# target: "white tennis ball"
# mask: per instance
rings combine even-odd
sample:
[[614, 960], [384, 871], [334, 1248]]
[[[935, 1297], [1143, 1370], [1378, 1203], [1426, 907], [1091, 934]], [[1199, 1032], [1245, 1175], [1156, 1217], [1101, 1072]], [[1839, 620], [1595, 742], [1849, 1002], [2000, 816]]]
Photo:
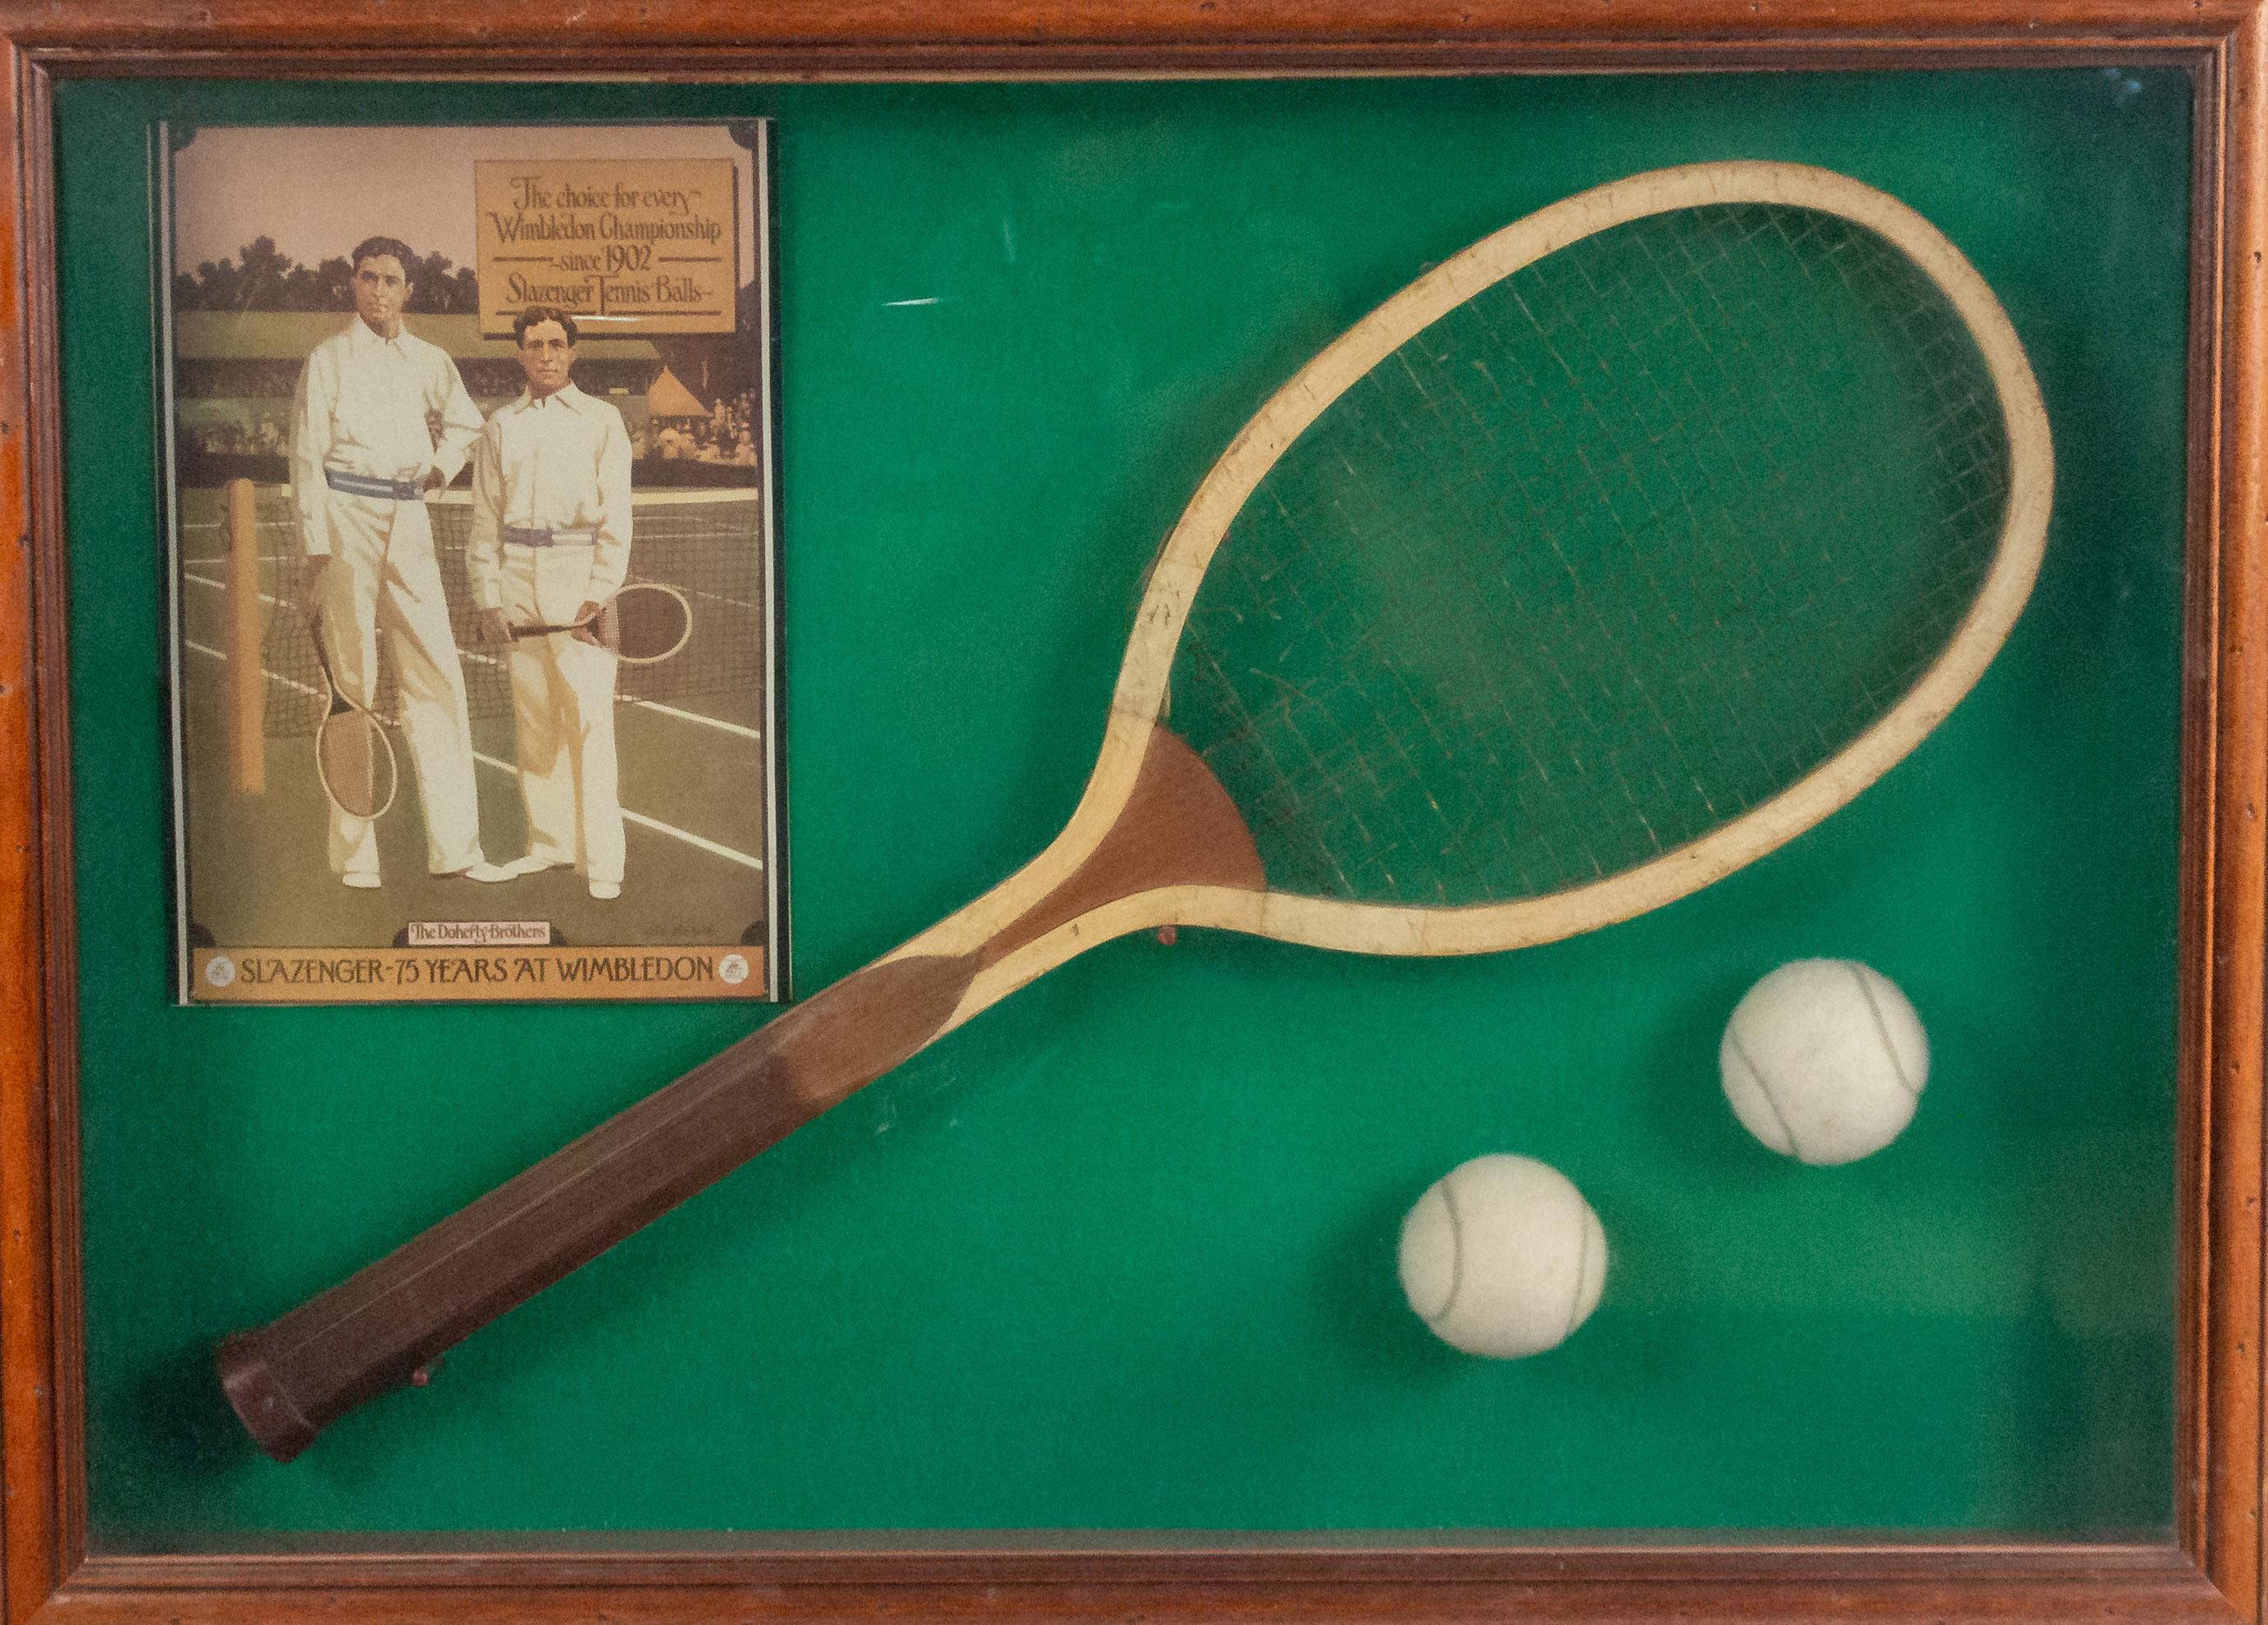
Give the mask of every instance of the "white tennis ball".
[[1813, 1165], [1837, 1165], [1865, 1157], [1890, 1143], [1910, 1122], [1928, 1076], [1927, 1036], [1913, 1008], [1896, 984], [1867, 966], [1846, 960], [1804, 960], [1785, 964], [1761, 979], [1741, 1000], [1728, 1020], [1719, 1054], [1725, 1094], [1743, 1127], [1769, 1148]]
[[1558, 1171], [1525, 1156], [1484, 1155], [1455, 1167], [1425, 1192], [1403, 1223], [1399, 1249], [1400, 1279], [1412, 1308], [1443, 1341], [1465, 1352], [1499, 1358], [1521, 1357], [1555, 1348], [1583, 1323], [1599, 1302], [1607, 1267], [1606, 1242], [1600, 1220], [1576, 1187]]

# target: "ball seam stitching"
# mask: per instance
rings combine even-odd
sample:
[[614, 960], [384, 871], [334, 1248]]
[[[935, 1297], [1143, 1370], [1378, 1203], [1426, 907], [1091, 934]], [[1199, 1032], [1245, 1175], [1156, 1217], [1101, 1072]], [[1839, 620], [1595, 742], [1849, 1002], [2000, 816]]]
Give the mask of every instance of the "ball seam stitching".
[[1787, 1141], [1790, 1154], [1801, 1159], [1802, 1154], [1796, 1136], [1778, 1105], [1769, 1080], [1747, 1050], [1735, 1026], [1728, 1029], [1727, 1037], [1736, 1055], [1756, 1082], [1774, 1121]]
[[1463, 1269], [1463, 1254], [1462, 1219], [1449, 1181], [1444, 1180], [1439, 1188], [1449, 1217], [1451, 1227], [1451, 1281], [1441, 1307], [1436, 1314], [1427, 1317], [1428, 1324], [1436, 1327], [1446, 1321], [1457, 1302], [1461, 1291]]
[[1579, 1245], [1573, 1290], [1571, 1293], [1566, 1320], [1558, 1341], [1563, 1343], [1576, 1331], [1582, 1305], [1591, 1237], [1591, 1226], [1588, 1221], [1587, 1203], [1579, 1195], [1577, 1220]]
[[1920, 1091], [1909, 1081], [1896, 1047], [1888, 1031], [1887, 1025], [1863, 968], [1854, 964], [1850, 967], [1871, 1016], [1893, 1072], [1902, 1088], [1918, 1099]]

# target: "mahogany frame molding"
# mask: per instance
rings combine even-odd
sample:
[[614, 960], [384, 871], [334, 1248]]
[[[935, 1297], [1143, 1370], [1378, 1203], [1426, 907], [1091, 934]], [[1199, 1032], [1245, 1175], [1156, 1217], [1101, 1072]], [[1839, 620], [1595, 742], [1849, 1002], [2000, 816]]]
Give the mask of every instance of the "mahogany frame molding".
[[[2264, 929], [2268, 850], [2268, 411], [2267, 0], [780, 0], [743, 14], [728, 0], [390, 0], [362, 9], [284, 0], [0, 0], [0, 1625], [29, 1621], [617, 1621], [1043, 1619], [1170, 1621], [1855, 1619], [1875, 1622], [2006, 1619], [2262, 1620], [2264, 1614]], [[437, 1542], [416, 1549], [158, 1557], [89, 1555], [85, 1499], [67, 653], [52, 216], [51, 86], [62, 76], [864, 77], [1151, 76], [2140, 64], [2178, 64], [2194, 82], [2189, 521], [2183, 798], [2179, 1168], [2181, 1176], [2176, 1534], [2169, 1545], [1994, 1542], [1434, 1542], [1419, 1545], [999, 1539], [609, 1550]]]

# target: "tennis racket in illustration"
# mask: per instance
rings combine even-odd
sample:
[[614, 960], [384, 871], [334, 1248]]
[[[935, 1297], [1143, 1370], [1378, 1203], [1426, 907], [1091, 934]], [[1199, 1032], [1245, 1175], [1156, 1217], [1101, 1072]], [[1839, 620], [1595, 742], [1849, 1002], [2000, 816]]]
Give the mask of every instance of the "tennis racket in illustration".
[[279, 1459], [302, 1450], [324, 1426], [1044, 972], [1101, 942], [1148, 928], [1200, 925], [1357, 952], [1440, 955], [1513, 949], [1606, 926], [1675, 901], [1752, 862], [1837, 810], [1916, 746], [1978, 680], [2022, 608], [2041, 560], [2051, 489], [2051, 445], [2037, 386], [2009, 321], [1977, 272], [1911, 208], [1850, 178], [1799, 165], [1724, 162], [1646, 173], [1571, 196], [1432, 268], [1322, 350], [1263, 404], [1205, 475], [1152, 565], [1088, 784], [1062, 835], [993, 890], [332, 1289], [218, 1350], [225, 1386], [253, 1436]]
[[313, 625], [313, 645], [325, 686], [325, 711], [315, 735], [317, 772], [325, 794], [340, 812], [359, 819], [374, 820], [391, 808], [399, 787], [399, 768], [394, 747], [379, 718], [348, 695], [336, 678], [319, 614]]
[[624, 585], [591, 620], [573, 622], [514, 626], [512, 635], [515, 639], [593, 629], [601, 643], [627, 665], [642, 665], [665, 661], [681, 651], [690, 639], [693, 624], [690, 607], [684, 594], [666, 583], [635, 582]]

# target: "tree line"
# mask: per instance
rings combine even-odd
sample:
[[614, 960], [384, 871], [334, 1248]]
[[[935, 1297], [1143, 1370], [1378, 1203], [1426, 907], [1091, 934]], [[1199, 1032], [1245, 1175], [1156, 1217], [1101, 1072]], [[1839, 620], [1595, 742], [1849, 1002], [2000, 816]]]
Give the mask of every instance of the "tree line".
[[[236, 256], [202, 262], [194, 273], [177, 273], [174, 279], [174, 305], [177, 310], [236, 312], [260, 311], [338, 311], [353, 309], [352, 267], [342, 255], [328, 258], [312, 268], [283, 254], [270, 236], [261, 235], [240, 249]], [[478, 313], [477, 278], [472, 267], [457, 267], [444, 254], [417, 255], [404, 268], [411, 286], [407, 309], [433, 314]]]

